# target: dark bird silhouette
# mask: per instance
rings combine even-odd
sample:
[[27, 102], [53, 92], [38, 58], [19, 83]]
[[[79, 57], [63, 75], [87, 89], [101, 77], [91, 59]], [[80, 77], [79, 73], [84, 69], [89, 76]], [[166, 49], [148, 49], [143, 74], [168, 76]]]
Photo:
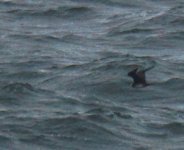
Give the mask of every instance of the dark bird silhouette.
[[155, 66], [152, 66], [146, 69], [142, 70], [140, 70], [138, 72], [138, 68], [135, 69], [129, 72], [128, 75], [129, 76], [133, 78], [133, 82], [132, 87], [136, 87], [138, 85], [142, 85], [144, 87], [149, 85], [146, 80], [146, 78], [145, 73], [149, 70], [153, 68]]

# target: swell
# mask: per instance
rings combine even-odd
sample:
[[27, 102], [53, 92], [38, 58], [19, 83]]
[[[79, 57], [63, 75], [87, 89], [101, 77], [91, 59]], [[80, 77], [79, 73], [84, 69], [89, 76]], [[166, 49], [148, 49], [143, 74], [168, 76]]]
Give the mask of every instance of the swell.
[[[119, 135], [109, 128], [106, 127], [102, 124], [105, 122], [109, 124], [109, 119], [102, 117], [104, 116], [99, 115], [98, 118], [93, 119], [94, 117], [98, 117], [95, 115], [71, 115], [64, 117], [60, 118], [56, 118], [48, 119], [41, 121], [38, 122], [34, 128], [44, 132], [47, 134], [51, 134], [58, 135], [58, 137], [63, 138], [68, 137], [68, 139], [73, 138], [77, 140], [84, 140], [86, 137], [89, 141], [94, 140], [95, 140], [95, 137], [101, 139], [102, 141], [118, 139], [117, 140], [122, 136], [120, 135]], [[106, 135], [106, 138], [104, 138], [104, 135]], [[51, 129], [47, 127], [52, 127]], [[96, 122], [96, 121], [100, 121], [101, 122]]]
[[[88, 2], [92, 3], [91, 2], [96, 4], [96, 3], [105, 5], [109, 6], [122, 7], [126, 7], [130, 8], [135, 7], [145, 6], [145, 3], [140, 1], [136, 2], [132, 0], [127, 1], [115, 0], [116, 1], [112, 0], [92, 0], [94, 1], [86, 0], [79, 0], [81, 2]], [[76, 2], [77, 1], [78, 3], [78, 0], [72, 0], [72, 1]]]
[[126, 34], [149, 34], [153, 32], [153, 29], [148, 29], [134, 28], [127, 30], [121, 31], [117, 31], [117, 28], [113, 29], [112, 28], [110, 32], [109, 30], [108, 36], [114, 36]]
[[184, 17], [178, 17], [174, 19], [170, 22], [174, 25], [184, 25]]
[[[18, 101], [19, 100], [24, 97], [29, 95], [29, 96], [34, 94], [36, 91], [34, 87], [31, 84], [27, 83], [15, 82], [13, 83], [7, 84], [3, 86], [2, 87], [1, 89], [0, 96], [4, 102], [8, 104], [9, 102], [11, 105], [11, 101], [13, 103], [17, 103]], [[1, 102], [3, 102], [2, 100]]]
[[[90, 121], [90, 119], [85, 116], [81, 115], [67, 115], [69, 116], [61, 117], [53, 117], [51, 118], [47, 117], [47, 119], [41, 118], [38, 119], [28, 118], [19, 119], [18, 122], [16, 117], [14, 118], [16, 121], [13, 125], [12, 122], [7, 122], [3, 124], [0, 125], [0, 126], [8, 135], [10, 132], [11, 136], [7, 139], [11, 140], [15, 138], [21, 142], [29, 144], [36, 144], [44, 146], [46, 146], [54, 148], [60, 147], [61, 148], [64, 143], [69, 142], [75, 144], [75, 148], [80, 146], [81, 144], [86, 146], [90, 143], [94, 143], [94, 142], [101, 145], [105, 145], [110, 143], [112, 142], [117, 144], [121, 142], [122, 138], [127, 139], [127, 137], [115, 132], [109, 126], [109, 128], [99, 124], [92, 121]], [[111, 120], [105, 119], [108, 124]], [[52, 147], [54, 143], [55, 147]], [[102, 119], [103, 121], [103, 117], [100, 116]]]
[[45, 41], [54, 42], [61, 42], [61, 41], [60, 37], [58, 37], [51, 35], [38, 35], [26, 34], [28, 35], [24, 34], [13, 34], [8, 36], [11, 38], [25, 40], [26, 38], [27, 41], [31, 40], [29, 41], [40, 42], [47, 42]]
[[[182, 41], [183, 39], [183, 32], [181, 28], [181, 25], [183, 25], [183, 16], [179, 15], [183, 13], [182, 9], [183, 7], [184, 6], [179, 7], [177, 6], [173, 6], [170, 8], [164, 9], [164, 11], [158, 10], [161, 11], [156, 13], [147, 14], [147, 16], [141, 18], [142, 22], [135, 20], [133, 19], [135, 18], [130, 18], [130, 21], [125, 21], [123, 20], [128, 20], [123, 16], [119, 16], [117, 21], [116, 23], [116, 19], [114, 20], [116, 24], [111, 25], [106, 34], [106, 36], [112, 38], [110, 39], [115, 41], [113, 42], [118, 42], [119, 38], [123, 39], [121, 43], [125, 46], [129, 46], [129, 45], [133, 48], [151, 48], [162, 48], [160, 49], [167, 48], [179, 48], [179, 45], [183, 45]], [[114, 19], [115, 17], [111, 18]], [[128, 25], [128, 30], [127, 28]]]
[[184, 132], [183, 128], [184, 130], [184, 124], [180, 122], [170, 122], [172, 123], [160, 124], [148, 124], [148, 127], [151, 127], [153, 129], [160, 130], [164, 131], [169, 134], [171, 133], [172, 134], [178, 135], [182, 135]]
[[7, 11], [7, 13], [19, 15], [17, 16], [24, 16], [41, 17], [61, 17], [67, 19], [72, 18], [74, 19], [80, 17], [84, 17], [86, 20], [88, 16], [94, 14], [94, 12], [92, 8], [85, 6], [61, 6], [56, 8], [51, 8], [43, 10], [37, 9], [39, 10], [27, 9], [23, 9], [25, 10], [19, 9], [15, 9]]
[[180, 18], [181, 20], [181, 24], [183, 19], [183, 17], [179, 14], [183, 13], [183, 6], [173, 6], [167, 9], [163, 12], [156, 15], [154, 15], [151, 17], [145, 20], [143, 24], [155, 24], [166, 25], [166, 26], [175, 24], [180, 23]]
[[4, 0], [6, 1], [0, 1], [0, 8], [1, 6], [6, 7], [19, 6], [26, 6], [23, 4], [12, 1], [6, 0], [8, 1]]
[[40, 88], [34, 84], [33, 83], [31, 84], [27, 82], [16, 82], [8, 83], [6, 82], [1, 85], [0, 94], [1, 102], [5, 104], [17, 104], [21, 101], [23, 103], [32, 102], [27, 100], [30, 99], [34, 99], [38, 97], [42, 98], [41, 97], [46, 99], [46, 97], [56, 97], [56, 93], [55, 95], [54, 91], [46, 90], [42, 88]]
[[25, 104], [29, 98], [29, 96], [33, 96], [36, 92], [36, 90], [32, 85], [28, 83], [15, 82], [13, 83], [4, 83], [4, 85], [1, 85], [0, 94], [0, 99], [1, 99], [0, 101], [2, 105], [7, 106], [11, 106], [13, 107], [15, 105]]
[[49, 34], [41, 35], [25, 34], [13, 34], [9, 35], [9, 39], [10, 38], [17, 40], [17, 39], [22, 40], [37, 42], [45, 42], [43, 43], [47, 42], [60, 43], [60, 42], [69, 43], [79, 44], [83, 44], [83, 45], [88, 43], [91, 42], [92, 39], [90, 39], [84, 36], [78, 35], [71, 33], [60, 33], [62, 34], [57, 36], [53, 34], [56, 34], [54, 33], [47, 33]]

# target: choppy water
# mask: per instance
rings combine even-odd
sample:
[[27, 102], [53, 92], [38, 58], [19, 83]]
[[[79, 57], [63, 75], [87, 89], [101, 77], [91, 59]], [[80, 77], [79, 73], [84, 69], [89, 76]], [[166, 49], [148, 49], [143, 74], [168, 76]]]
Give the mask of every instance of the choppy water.
[[[67, 0], [0, 0], [0, 7], [0, 130], [0, 150], [97, 150], [184, 150], [184, 145], [184, 48], [184, 4], [183, 0]], [[147, 73], [147, 80], [154, 85], [143, 88], [131, 88], [132, 81], [126, 74], [135, 67], [145, 68], [154, 64], [155, 68]]]

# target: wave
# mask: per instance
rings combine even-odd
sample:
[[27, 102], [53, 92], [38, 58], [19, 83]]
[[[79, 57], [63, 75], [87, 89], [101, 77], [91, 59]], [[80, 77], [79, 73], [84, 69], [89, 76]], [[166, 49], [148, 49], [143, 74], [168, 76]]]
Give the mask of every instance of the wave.
[[184, 130], [184, 124], [179, 122], [174, 122], [166, 124], [161, 127], [162, 129], [166, 129], [170, 131], [171, 133], [176, 134], [182, 134], [183, 136]]
[[171, 78], [165, 81], [156, 82], [155, 85], [159, 85], [158, 86], [163, 88], [164, 86], [164, 89], [171, 90], [178, 90], [174, 93], [177, 94], [177, 92], [181, 92], [182, 88], [183, 90], [184, 79], [180, 78], [176, 78], [172, 77]]
[[133, 8], [131, 7], [145, 6], [145, 3], [141, 1], [134, 2], [136, 1], [132, 0], [127, 1], [117, 0], [92, 0], [94, 1], [86, 0], [71, 0], [73, 1], [88, 2], [99, 3], [104, 5], [104, 4], [108, 6], [111, 6], [122, 7], [125, 8], [123, 7]]
[[[156, 48], [162, 49], [165, 48], [171, 49], [172, 48], [176, 48], [176, 47], [180, 48], [181, 45], [183, 45], [182, 40], [184, 37], [183, 31], [182, 30], [174, 31], [166, 31], [162, 29], [154, 28], [147, 28], [139, 27], [141, 28], [134, 27], [136, 28], [132, 27], [131, 29], [126, 30], [120, 27], [121, 28], [118, 28], [114, 27], [116, 28], [111, 28], [109, 32], [108, 30], [107, 37], [115, 38], [116, 41], [120, 40], [116, 38], [120, 38], [119, 37], [125, 41], [121, 44], [125, 43], [125, 45], [130, 43], [129, 42], [131, 41], [131, 47], [134, 48], [149, 48], [150, 50], [150, 47], [155, 49]], [[178, 46], [179, 44], [180, 46]], [[158, 44], [155, 44], [156, 43]]]
[[[178, 31], [174, 32], [169, 32], [169, 33], [165, 35], [165, 38], [169, 39], [178, 40], [183, 40], [184, 38], [184, 31]], [[164, 37], [163, 36], [163, 38], [164, 38]]]
[[[105, 121], [109, 120], [108, 119], [117, 117], [121, 119], [133, 119], [133, 116], [129, 114], [126, 112], [123, 113], [116, 110], [115, 111], [111, 111], [107, 109], [102, 108], [101, 109], [98, 105], [97, 108], [92, 109], [86, 112], [86, 114], [89, 114], [88, 117], [91, 121], [91, 119], [97, 121], [102, 121], [102, 119]], [[123, 109], [122, 107], [121, 110]], [[115, 107], [114, 109], [116, 109]]]
[[104, 52], [100, 54], [103, 56], [101, 57], [103, 58], [99, 59], [95, 62], [96, 64], [94, 70], [106, 70], [117, 69], [128, 70], [132, 68], [138, 67], [139, 68], [145, 68], [153, 65], [157, 65], [158, 63], [159, 58], [158, 57], [150, 56], [141, 56], [129, 54], [115, 53], [108, 52]]
[[17, 3], [13, 1], [9, 0], [1, 0], [0, 2], [0, 6], [17, 6]]
[[[56, 118], [48, 119], [37, 122], [36, 126], [34, 128], [42, 130], [48, 134], [56, 134], [61, 137], [59, 138], [64, 138], [65, 136], [69, 138], [81, 139], [81, 140], [88, 135], [88, 137], [96, 137], [98, 136], [100, 132], [102, 136], [98, 137], [101, 139], [104, 139], [105, 141], [104, 135], [107, 135], [107, 137], [113, 136], [116, 137], [118, 136], [110, 130], [96, 123], [89, 120], [87, 119], [91, 119], [90, 117], [86, 118], [85, 116], [81, 115], [71, 115], [61, 118]], [[107, 119], [106, 122], [109, 122]], [[98, 119], [99, 121], [101, 120], [99, 119]], [[104, 120], [103, 118], [102, 120]], [[50, 128], [51, 127], [53, 128]]]
[[4, 91], [11, 93], [24, 93], [27, 92], [25, 93], [29, 92], [34, 91], [34, 89], [32, 85], [28, 83], [21, 83], [15, 82], [17, 83], [12, 83], [7, 85], [2, 88]]
[[162, 130], [166, 132], [169, 132], [173, 134], [183, 134], [184, 132], [184, 124], [180, 122], [170, 122], [172, 123], [160, 124], [155, 124], [151, 123], [153, 124], [149, 124], [147, 125], [153, 129]]
[[175, 22], [177, 25], [177, 21], [179, 24], [180, 20], [180, 18], [182, 23], [183, 17], [178, 14], [182, 14], [183, 12], [183, 6], [173, 6], [171, 7], [164, 10], [166, 11], [163, 11], [155, 15], [153, 15], [150, 17], [149, 17], [143, 21], [145, 22], [141, 23], [144, 25], [151, 25], [152, 23], [152, 26], [158, 24], [162, 25], [166, 25], [168, 28], [168, 25], [173, 25]]
[[44, 42], [45, 45], [45, 42], [62, 43], [61, 42], [67, 43], [80, 44], [86, 44], [92, 41], [88, 38], [83, 36], [70, 33], [64, 33], [59, 36], [53, 35], [56, 33], [48, 33], [50, 34], [41, 35], [25, 34], [24, 35], [20, 34], [13, 34], [9, 35], [9, 37], [14, 39], [17, 40], [17, 39], [29, 41], [40, 42]]
[[61, 7], [47, 9], [45, 10], [40, 10], [27, 9], [21, 10], [23, 9], [15, 9], [7, 11], [7, 13], [14, 14], [21, 16], [25, 16], [40, 17], [59, 17], [63, 18], [68, 19], [72, 18], [73, 19], [83, 18], [88, 19], [88, 17], [94, 15], [94, 12], [92, 8], [85, 6], [59, 6]]
[[[112, 22], [113, 24], [106, 34], [106, 35], [111, 37], [122, 36], [120, 37], [125, 39], [123, 39], [125, 42], [128, 37], [128, 41], [129, 40], [133, 38], [139, 43], [141, 41], [142, 45], [147, 44], [152, 46], [153, 44], [151, 43], [159, 43], [158, 45], [163, 43], [163, 47], [164, 46], [165, 40], [174, 39], [175, 39], [175, 35], [177, 39], [179, 38], [183, 39], [183, 35], [181, 30], [177, 32], [180, 32], [178, 33], [173, 33], [170, 29], [173, 25], [182, 25], [183, 21], [183, 17], [177, 14], [180, 14], [181, 8], [176, 7], [172, 8], [168, 8], [163, 11], [158, 12], [155, 14], [148, 14], [148, 16], [144, 18], [140, 18], [143, 20], [141, 22], [136, 20], [131, 19], [130, 22], [122, 16], [120, 15], [117, 19]], [[169, 30], [162, 29], [161, 26], [157, 26], [160, 25], [165, 25]], [[168, 41], [168, 46], [172, 44]], [[125, 23], [124, 19], [125, 20], [127, 21]], [[180, 13], [177, 12], [179, 11]], [[116, 17], [111, 17], [114, 18]], [[128, 30], [127, 28], [128, 25]]]
[[177, 19], [172, 19], [174, 20], [170, 22], [174, 25], [183, 25], [184, 23], [184, 17], [180, 17], [182, 16], [178, 17], [175, 18]]
[[119, 29], [116, 27], [114, 28], [112, 28], [107, 34], [107, 36], [116, 36], [121, 35], [136, 34], [149, 34], [153, 32], [155, 30], [153, 29], [146, 28], [148, 29], [144, 28], [134, 28], [126, 30], [121, 31], [121, 29]]
[[63, 42], [60, 40], [62, 40], [61, 38], [53, 35], [39, 35], [27, 34], [21, 35], [23, 34], [13, 34], [9, 35], [10, 38], [19, 39], [28, 41], [41, 42]]
[[67, 33], [69, 34], [65, 34], [65, 35], [61, 37], [61, 40], [62, 42], [71, 43], [78, 45], [78, 44], [81, 45], [92, 45], [89, 43], [93, 42], [93, 39], [80, 35], [78, 35], [71, 33]]

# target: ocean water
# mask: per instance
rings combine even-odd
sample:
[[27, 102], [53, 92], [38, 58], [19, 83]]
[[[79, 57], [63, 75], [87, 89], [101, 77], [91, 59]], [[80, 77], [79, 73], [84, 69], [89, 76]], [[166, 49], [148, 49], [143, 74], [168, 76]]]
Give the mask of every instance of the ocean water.
[[[184, 0], [51, 0], [0, 0], [0, 150], [117, 150], [184, 150], [184, 145], [184, 41]], [[145, 68], [152, 65], [156, 66], [146, 74], [148, 82], [153, 84], [143, 88], [131, 88], [132, 79], [127, 76], [128, 72], [136, 67]]]

